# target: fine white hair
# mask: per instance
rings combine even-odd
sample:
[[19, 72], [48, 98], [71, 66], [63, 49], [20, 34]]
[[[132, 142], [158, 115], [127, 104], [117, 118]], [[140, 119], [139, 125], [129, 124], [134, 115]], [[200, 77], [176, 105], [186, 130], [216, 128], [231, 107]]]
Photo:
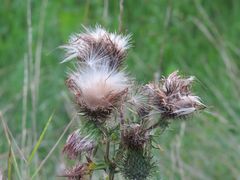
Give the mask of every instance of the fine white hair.
[[129, 79], [126, 74], [122, 71], [117, 72], [119, 71], [110, 70], [108, 66], [101, 64], [98, 66], [90, 66], [86, 64], [85, 63], [84, 67], [79, 68], [78, 67], [76, 72], [73, 72], [69, 74], [69, 79], [73, 80], [80, 92], [82, 97], [87, 105], [91, 106], [100, 105], [97, 103], [101, 103], [101, 100], [110, 94], [117, 94], [123, 91], [129, 87], [130, 83], [129, 84]]
[[[106, 49], [104, 41], [105, 42], [109, 44], [110, 43], [113, 49], [121, 53], [120, 54], [120, 55], [125, 54], [127, 49], [129, 49], [130, 45], [130, 40], [131, 36], [129, 35], [125, 35], [107, 32], [105, 29], [98, 25], [96, 25], [95, 28], [88, 28], [84, 27], [84, 32], [76, 34], [71, 35], [68, 44], [61, 46], [60, 47], [60, 48], [64, 48], [66, 50], [66, 54], [64, 59], [61, 63], [66, 62], [71, 60], [75, 58], [82, 58], [88, 63], [98, 62], [92, 60], [100, 60], [98, 59], [107, 60], [113, 52], [109, 51], [108, 53], [107, 47]], [[94, 43], [99, 43], [102, 45], [96, 49], [91, 45]]]

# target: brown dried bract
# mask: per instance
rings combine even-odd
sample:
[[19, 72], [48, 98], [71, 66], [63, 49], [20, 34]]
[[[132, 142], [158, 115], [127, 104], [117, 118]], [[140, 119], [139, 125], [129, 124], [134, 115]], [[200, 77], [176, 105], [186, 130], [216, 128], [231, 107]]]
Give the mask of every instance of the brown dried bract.
[[150, 99], [150, 103], [157, 108], [157, 109], [161, 114], [162, 118], [178, 118], [176, 117], [182, 118], [187, 116], [200, 109], [205, 108], [205, 107], [201, 102], [199, 97], [198, 96], [194, 96], [191, 91], [191, 82], [192, 84], [194, 78], [193, 77], [185, 78], [185, 79], [180, 77], [177, 73], [179, 72], [175, 71], [166, 78], [161, 80], [160, 84], [152, 83], [148, 84], [145, 86], [145, 90], [147, 93]]

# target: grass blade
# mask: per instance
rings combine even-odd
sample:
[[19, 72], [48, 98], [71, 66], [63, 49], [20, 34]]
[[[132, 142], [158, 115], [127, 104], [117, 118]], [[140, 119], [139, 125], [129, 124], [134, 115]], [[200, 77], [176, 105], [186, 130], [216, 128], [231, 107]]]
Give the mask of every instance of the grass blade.
[[8, 157], [8, 180], [11, 180], [12, 170], [12, 150], [11, 152], [12, 149], [10, 145], [10, 149]]
[[40, 164], [36, 171], [34, 173], [32, 177], [30, 178], [32, 179], [36, 176], [43, 166], [47, 160], [51, 155], [54, 151], [57, 146], [67, 131], [75, 119], [76, 115], [74, 115], [74, 117], [72, 119], [65, 128], [63, 132], [55, 144], [44, 159]]
[[35, 146], [30, 155], [28, 159], [28, 164], [30, 164], [32, 160], [40, 145], [44, 137], [48, 127], [51, 122], [53, 118], [54, 112], [49, 118], [40, 136]]
[[4, 120], [2, 112], [0, 110], [0, 117], [3, 127], [4, 132], [9, 146], [10, 148], [11, 155], [14, 162], [14, 167], [16, 171], [17, 175], [19, 179], [22, 179], [20, 173], [18, 165], [16, 159], [14, 152], [11, 146], [12, 143], [11, 142], [8, 131], [7, 125]]

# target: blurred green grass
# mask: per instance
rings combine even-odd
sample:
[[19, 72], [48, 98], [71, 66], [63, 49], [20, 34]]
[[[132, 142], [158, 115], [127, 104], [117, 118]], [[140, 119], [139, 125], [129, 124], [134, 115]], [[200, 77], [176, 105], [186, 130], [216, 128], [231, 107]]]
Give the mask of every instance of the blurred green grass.
[[[240, 123], [240, 51], [239, 47], [240, 27], [240, 0], [214, 0], [210, 1], [198, 0], [184, 0], [180, 1], [168, 0], [140, 0], [138, 1], [124, 1], [123, 29], [125, 33], [131, 33], [133, 46], [130, 51], [126, 64], [131, 75], [140, 83], [145, 83], [154, 79], [158, 75], [166, 75], [177, 69], [183, 74], [196, 76], [197, 81], [194, 87], [196, 92], [208, 106], [206, 112], [197, 115], [190, 120], [185, 122], [180, 121], [172, 125], [168, 131], [160, 137], [159, 142], [164, 151], [155, 150], [159, 169], [153, 179], [216, 179], [240, 179], [240, 137], [239, 133]], [[72, 117], [72, 107], [64, 81], [68, 64], [60, 64], [64, 54], [57, 47], [65, 43], [71, 33], [82, 31], [82, 25], [86, 26], [100, 24], [112, 31], [116, 31], [118, 27], [119, 9], [119, 2], [107, 0], [103, 1], [92, 0], [50, 1], [31, 1], [33, 42], [32, 47], [34, 61], [38, 45], [39, 32], [41, 35], [41, 14], [45, 12], [42, 43], [39, 95], [37, 105], [36, 117], [37, 131], [33, 132], [31, 88], [28, 88], [27, 105], [27, 112], [23, 107], [24, 71], [26, 67], [23, 60], [28, 58], [28, 35], [27, 12], [27, 1], [11, 0], [2, 0], [0, 8], [0, 97], [0, 109], [13, 136], [20, 147], [23, 133], [22, 122], [24, 111], [26, 112], [26, 127], [27, 137], [23, 147], [23, 152], [28, 155], [33, 148], [33, 136], [39, 136], [52, 112], [56, 111], [53, 119], [47, 130], [45, 137], [38, 151], [35, 166], [39, 165], [57, 140]], [[57, 173], [61, 167], [64, 160], [61, 156], [61, 151], [66, 135], [40, 171], [38, 179], [55, 179]], [[0, 146], [0, 168], [6, 171], [9, 147], [1, 124], [0, 133], [1, 137]], [[32, 175], [36, 167], [31, 167], [25, 173], [22, 168], [20, 173]], [[19, 162], [21, 157], [15, 147], [17, 159]], [[16, 174], [13, 174], [13, 179], [17, 178]], [[46, 2], [46, 9], [42, 8]], [[73, 125], [70, 131], [75, 130]]]

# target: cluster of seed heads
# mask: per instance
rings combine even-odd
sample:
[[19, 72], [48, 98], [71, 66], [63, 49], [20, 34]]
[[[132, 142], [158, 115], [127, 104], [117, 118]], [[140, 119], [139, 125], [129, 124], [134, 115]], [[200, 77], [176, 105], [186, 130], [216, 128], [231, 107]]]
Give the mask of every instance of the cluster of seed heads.
[[[81, 128], [70, 134], [64, 147], [63, 152], [71, 159], [77, 159], [84, 154], [86, 156], [87, 162], [80, 164], [79, 162], [71, 169], [66, 170], [64, 175], [70, 179], [82, 179], [87, 175], [91, 175], [97, 165], [98, 157], [94, 157], [97, 153], [97, 149], [102, 148], [105, 144], [108, 149], [106, 155], [111, 148], [109, 143], [111, 140], [117, 153], [113, 153], [110, 159], [108, 155], [105, 156], [106, 167], [102, 169], [108, 173], [116, 173], [118, 168], [126, 179], [138, 179], [137, 174], [143, 172], [140, 179], [145, 179], [150, 176], [153, 166], [151, 152], [151, 134], [154, 129], [164, 127], [174, 120], [184, 118], [205, 107], [198, 96], [194, 95], [191, 91], [191, 87], [194, 77], [183, 78], [175, 71], [167, 77], [162, 79], [157, 83], [149, 83], [141, 87], [136, 84], [133, 79], [126, 72], [123, 67], [127, 52], [130, 47], [130, 35], [126, 35], [110, 33], [98, 25], [94, 28], [84, 28], [84, 32], [72, 35], [68, 43], [62, 46], [66, 51], [64, 62], [74, 59], [75, 69], [69, 72], [67, 77], [66, 84], [75, 99], [76, 109], [81, 115], [85, 117], [82, 121], [93, 124], [96, 129], [99, 129], [100, 136], [94, 137], [93, 133], [82, 133]], [[110, 139], [114, 134], [115, 140]]]

